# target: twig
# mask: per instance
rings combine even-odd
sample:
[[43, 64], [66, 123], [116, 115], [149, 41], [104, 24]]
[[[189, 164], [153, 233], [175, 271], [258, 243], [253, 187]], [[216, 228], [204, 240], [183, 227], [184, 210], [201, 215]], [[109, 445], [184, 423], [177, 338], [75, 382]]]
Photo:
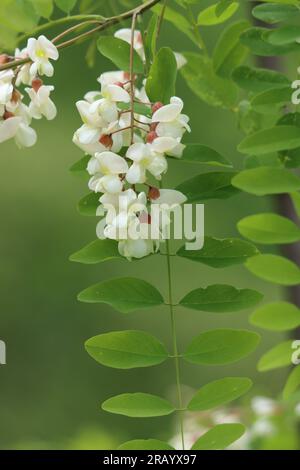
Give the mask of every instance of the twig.
[[132, 16], [131, 36], [130, 57], [130, 99], [131, 109], [130, 107], [131, 114], [130, 112], [131, 118], [131, 144], [135, 143], [134, 142], [134, 104], [135, 94], [134, 73], [134, 47], [135, 31], [136, 25], [137, 13], [134, 13], [133, 18]]
[[[57, 46], [58, 49], [63, 49], [70, 46], [74, 44], [78, 41], [91, 35], [102, 30], [106, 29], [127, 19], [133, 18], [133, 16], [137, 16], [152, 8], [156, 4], [162, 0], [149, 0], [149, 1], [139, 6], [120, 15], [109, 18], [104, 21], [98, 26], [69, 40], [62, 43]], [[25, 58], [12, 61], [6, 64], [2, 64], [0, 67], [0, 71], [6, 70], [12, 68], [31, 62], [30, 58]], [[47, 24], [52, 26], [54, 22]]]

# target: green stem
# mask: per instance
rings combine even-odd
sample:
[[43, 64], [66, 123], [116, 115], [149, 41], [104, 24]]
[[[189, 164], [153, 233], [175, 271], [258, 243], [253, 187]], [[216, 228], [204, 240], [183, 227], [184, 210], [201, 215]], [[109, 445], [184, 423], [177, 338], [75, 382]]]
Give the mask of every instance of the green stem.
[[[172, 283], [171, 260], [169, 242], [169, 240], [166, 240], [167, 261], [168, 277], [169, 308], [170, 309], [171, 325], [172, 331], [173, 353], [175, 366], [176, 380], [177, 391], [178, 399], [178, 408], [183, 411], [183, 404], [181, 387], [180, 376], [180, 370], [178, 349], [177, 340], [175, 315], [173, 301], [173, 288]], [[185, 450], [184, 431], [183, 420], [183, 416], [182, 411], [179, 411], [180, 415], [180, 430], [182, 446], [182, 450]]]

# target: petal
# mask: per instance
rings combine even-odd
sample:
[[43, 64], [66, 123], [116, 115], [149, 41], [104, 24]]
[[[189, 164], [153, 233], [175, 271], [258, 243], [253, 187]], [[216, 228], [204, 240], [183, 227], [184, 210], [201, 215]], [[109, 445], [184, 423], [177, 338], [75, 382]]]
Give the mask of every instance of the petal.
[[37, 140], [37, 136], [36, 131], [24, 123], [22, 121], [18, 129], [15, 137], [17, 144], [18, 145], [22, 147], [29, 147], [34, 146]]
[[88, 172], [91, 176], [96, 174], [100, 172], [100, 164], [97, 158], [96, 157], [92, 157], [89, 161], [87, 166], [87, 170]]
[[152, 148], [155, 152], [160, 153], [165, 153], [169, 151], [170, 151], [177, 146], [178, 142], [174, 138], [170, 137], [159, 137], [154, 140], [152, 144]]
[[128, 165], [125, 159], [122, 157], [112, 152], [107, 151], [100, 154], [97, 154], [97, 158], [99, 159], [100, 165], [104, 174], [108, 172], [112, 174], [119, 174], [126, 173], [128, 169]]
[[101, 131], [100, 130], [96, 128], [90, 127], [89, 126], [84, 124], [79, 130], [78, 128], [77, 134], [79, 141], [82, 144], [89, 144], [94, 143], [98, 141], [101, 135]]
[[1, 143], [15, 136], [20, 124], [23, 120], [19, 117], [13, 117], [1, 122], [0, 123], [0, 143]]
[[166, 158], [163, 156], [156, 156], [148, 166], [147, 168], [148, 170], [155, 178], [160, 179], [161, 174], [166, 172], [168, 168], [168, 164]]
[[177, 158], [181, 158], [183, 154], [183, 152], [186, 146], [184, 144], [180, 143], [178, 143], [175, 148], [174, 147], [171, 151], [167, 152], [167, 155], [170, 156]]
[[174, 120], [178, 117], [181, 112], [183, 108], [183, 102], [179, 103], [180, 102], [175, 102], [162, 107], [155, 112], [152, 117], [152, 122], [170, 122]]
[[126, 176], [126, 180], [131, 184], [142, 183], [144, 183], [146, 179], [145, 169], [138, 163], [133, 163], [129, 169]]
[[101, 85], [102, 86], [109, 85], [107, 84], [112, 84], [118, 82], [122, 82], [124, 79], [124, 72], [122, 71], [114, 71], [110, 72], [106, 72], [100, 75], [97, 80]]
[[103, 219], [99, 221], [96, 227], [96, 234], [98, 238], [103, 240], [104, 239], [106, 238], [104, 234], [104, 230], [106, 225], [106, 221], [104, 217]]
[[184, 203], [187, 201], [187, 197], [182, 193], [180, 191], [169, 189], [161, 189], [159, 198], [155, 199], [154, 203], [163, 204], [167, 204], [171, 206], [174, 205], [172, 204], [179, 205]]
[[46, 52], [48, 57], [54, 60], [57, 60], [59, 57], [58, 48], [57, 50], [56, 46], [43, 35], [41, 35], [40, 37], [39, 35], [38, 41], [40, 45]]
[[141, 161], [144, 157], [145, 153], [145, 147], [146, 147], [144, 143], [133, 143], [128, 149], [126, 155], [126, 157], [131, 159], [132, 160], [137, 162]]
[[106, 192], [113, 194], [119, 193], [121, 192], [123, 188], [123, 184], [119, 177], [115, 175], [107, 175], [102, 177], [101, 179], [101, 183], [104, 190]]
[[183, 66], [187, 64], [187, 61], [183, 54], [175, 52], [176, 53], [174, 53], [177, 64], [177, 68], [178, 70], [182, 68]]
[[128, 92], [120, 86], [112, 84], [110, 84], [105, 87], [106, 92], [112, 101], [116, 102], [120, 102], [129, 103], [130, 101], [130, 96]]

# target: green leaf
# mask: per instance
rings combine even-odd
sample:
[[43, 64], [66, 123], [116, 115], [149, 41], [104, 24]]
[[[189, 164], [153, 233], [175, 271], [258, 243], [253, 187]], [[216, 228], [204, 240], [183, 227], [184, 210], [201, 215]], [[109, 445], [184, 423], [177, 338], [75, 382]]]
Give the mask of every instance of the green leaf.
[[242, 424], [236, 423], [226, 423], [217, 425], [211, 429], [199, 438], [193, 445], [192, 450], [224, 450], [234, 442], [240, 438], [245, 432], [245, 428]]
[[245, 46], [242, 45], [239, 40], [241, 33], [249, 27], [249, 23], [246, 21], [241, 21], [230, 25], [224, 30], [216, 44], [213, 54], [213, 66], [216, 73], [221, 76], [230, 79], [232, 71], [244, 61], [248, 52]]
[[277, 255], [267, 254], [262, 254], [249, 258], [246, 262], [246, 266], [248, 270], [258, 277], [267, 281], [277, 284], [288, 286], [296, 285], [300, 283], [300, 269], [296, 264], [289, 260], [283, 257]]
[[75, 173], [79, 172], [78, 173], [84, 172], [84, 174], [87, 174], [87, 166], [89, 161], [91, 157], [88, 155], [83, 156], [80, 160], [76, 162], [70, 167], [70, 171]]
[[285, 385], [283, 392], [283, 396], [284, 400], [288, 400], [300, 386], [300, 366], [296, 366], [289, 375], [288, 379]]
[[95, 336], [86, 341], [85, 347], [90, 356], [102, 365], [114, 368], [125, 369], [154, 366], [163, 363], [168, 357], [168, 353], [163, 344], [157, 339], [151, 335], [142, 331], [136, 331], [131, 330], [127, 331], [116, 331]]
[[140, 418], [164, 416], [171, 414], [175, 411], [175, 407], [171, 403], [164, 399], [154, 395], [143, 393], [128, 393], [120, 395], [111, 398], [102, 403], [102, 410], [112, 413], [136, 418]]
[[155, 57], [152, 65], [149, 74], [146, 84], [146, 89], [147, 95], [152, 102], [161, 102], [165, 104], [169, 103], [171, 97], [175, 95], [175, 90], [177, 74], [177, 64], [175, 56], [172, 50], [167, 47], [162, 47]]
[[282, 21], [286, 21], [295, 19], [300, 13], [299, 9], [295, 5], [283, 4], [271, 3], [267, 4], [263, 3], [256, 6], [252, 11], [252, 15], [256, 18], [262, 21], [270, 24], [274, 24]]
[[[103, 36], [98, 39], [97, 44], [98, 49], [101, 54], [113, 62], [119, 69], [129, 72], [130, 68], [130, 44], [118, 38], [113, 37], [109, 36]], [[143, 73], [144, 69], [143, 63], [140, 57], [134, 49], [133, 59], [133, 73]]]
[[232, 72], [232, 77], [239, 87], [248, 91], [256, 92], [261, 92], [269, 89], [278, 88], [282, 88], [285, 86], [289, 85], [289, 80], [282, 74], [278, 72], [267, 69], [262, 68], [258, 68], [246, 66], [239, 66]]
[[259, 252], [256, 247], [248, 242], [237, 238], [221, 239], [210, 237], [205, 237], [204, 245], [201, 250], [186, 250], [182, 246], [177, 253], [177, 255], [188, 259], [202, 263], [215, 268], [221, 268], [244, 263], [248, 258], [258, 254]]
[[252, 382], [250, 379], [242, 377], [227, 377], [211, 382], [205, 385], [197, 392], [188, 405], [188, 410], [193, 411], [204, 411], [225, 405], [245, 394], [252, 386]]
[[79, 301], [91, 303], [106, 303], [122, 313], [128, 313], [139, 309], [152, 307], [160, 305], [164, 303], [164, 299], [156, 288], [147, 282], [140, 279], [127, 277], [125, 278], [119, 278], [103, 281], [88, 288], [81, 292], [78, 296]]
[[239, 192], [231, 184], [231, 180], [236, 173], [230, 172], [209, 172], [211, 173], [200, 174], [178, 185], [176, 189], [186, 195], [189, 203], [194, 202], [199, 202], [211, 199], [226, 199]]
[[293, 351], [292, 346], [293, 340], [287, 340], [277, 345], [262, 356], [259, 362], [257, 367], [260, 372], [262, 372], [288, 366], [292, 364], [292, 353]]
[[186, 361], [193, 363], [207, 365], [222, 365], [232, 363], [238, 361], [248, 355], [255, 350], [260, 340], [259, 334], [246, 330], [228, 329], [217, 329], [215, 330], [205, 331], [191, 341], [183, 356]]
[[213, 69], [212, 60], [204, 55], [189, 52], [191, 53], [183, 53], [188, 63], [179, 70], [185, 80], [187, 85], [193, 92], [197, 96], [202, 100], [210, 105], [225, 108], [232, 108], [235, 104], [237, 100], [237, 89], [234, 83], [230, 80], [222, 78], [215, 73]]
[[3, 27], [10, 40], [13, 39], [9, 33], [9, 29], [16, 32], [29, 32], [33, 30], [38, 22], [39, 18], [32, 3], [28, 0], [1, 0], [0, 9], [0, 17], [1, 31]]
[[187, 144], [180, 159], [177, 160], [180, 162], [188, 162], [198, 164], [204, 164], [214, 166], [232, 167], [232, 164], [227, 160], [220, 154], [215, 150], [211, 148], [201, 144]]
[[247, 137], [239, 144], [238, 149], [241, 153], [254, 154], [258, 155], [266, 153], [271, 153], [276, 151], [292, 149], [300, 146], [300, 132], [298, 127], [286, 125], [277, 126], [259, 131]]
[[69, 259], [72, 261], [84, 264], [95, 264], [114, 259], [125, 259], [119, 254], [117, 242], [115, 240], [105, 239], [106, 240], [97, 239], [86, 246], [80, 250], [71, 255]]
[[274, 107], [278, 107], [282, 106], [286, 103], [289, 103], [291, 99], [291, 91], [290, 87], [279, 88], [266, 90], [260, 93], [253, 97], [251, 101], [251, 107], [256, 111], [262, 113], [274, 113]]
[[260, 167], [241, 171], [237, 176], [232, 179], [232, 184], [243, 191], [258, 196], [264, 196], [268, 194], [278, 194], [287, 193], [300, 189], [300, 178], [287, 170], [280, 168], [262, 166]]
[[99, 193], [96, 193], [92, 192], [82, 198], [79, 202], [77, 208], [80, 214], [86, 216], [96, 216], [96, 212], [99, 206], [100, 206], [99, 197], [100, 197]]
[[289, 44], [297, 42], [300, 38], [299, 28], [296, 26], [287, 25], [277, 29], [274, 31], [270, 31], [267, 35], [266, 33], [265, 38], [270, 44], [275, 45], [282, 45]]
[[293, 43], [295, 44], [273, 45], [266, 41], [267, 36], [270, 32], [269, 28], [253, 27], [242, 33], [240, 39], [242, 44], [248, 47], [253, 54], [260, 56], [268, 56], [283, 55], [292, 52], [298, 51], [300, 47], [299, 44]]
[[239, 232], [245, 237], [256, 243], [269, 244], [277, 244], [292, 243], [300, 240], [300, 230], [294, 222], [287, 218], [273, 213], [264, 213], [246, 217], [239, 221], [237, 225]]
[[300, 217], [300, 193], [296, 192], [292, 192], [290, 195], [291, 198], [293, 203], [294, 208], [298, 217]]
[[66, 13], [70, 13], [75, 6], [77, 2], [77, 0], [55, 0], [56, 5], [63, 11]]
[[221, 313], [233, 312], [253, 306], [262, 300], [263, 296], [259, 292], [249, 289], [237, 289], [229, 285], [218, 284], [212, 285], [205, 288], [199, 288], [192, 291], [188, 294], [180, 301], [180, 305], [184, 306], [191, 309], [210, 312]]
[[300, 325], [300, 311], [294, 304], [287, 302], [283, 301], [279, 301], [264, 305], [253, 312], [250, 318], [250, 322], [254, 325], [271, 331], [287, 331], [296, 328]]
[[148, 24], [147, 31], [146, 30], [145, 51], [146, 55], [148, 59], [154, 57], [155, 53], [156, 44], [156, 40], [158, 28], [158, 16], [155, 14], [153, 14]]
[[118, 447], [118, 450], [174, 450], [174, 448], [167, 443], [159, 440], [153, 439], [148, 439], [146, 440], [134, 440], [123, 443], [122, 445]]
[[[195, 34], [191, 24], [186, 17], [182, 15], [177, 11], [167, 6], [164, 13], [164, 19], [172, 24], [178, 30], [184, 34], [194, 43], [198, 45], [202, 46], [202, 40], [199, 45], [199, 38]], [[162, 11], [163, 6], [158, 4], [153, 7], [152, 9], [156, 14], [159, 17]]]
[[31, 0], [31, 2], [33, 5], [37, 14], [40, 16], [45, 18], [48, 19], [50, 18], [53, 11], [53, 0]]
[[262, 166], [279, 167], [283, 166], [279, 158], [277, 153], [272, 153], [270, 154], [266, 154], [258, 156], [250, 155], [245, 158], [244, 165], [245, 169], [249, 169], [256, 168]]
[[239, 2], [230, 2], [227, 7], [223, 11], [222, 13], [218, 15], [216, 10], [217, 10], [218, 5], [217, 3], [208, 7], [204, 10], [199, 13], [197, 22], [199, 24], [197, 25], [208, 26], [219, 24], [224, 22], [228, 20], [237, 10], [239, 6]]

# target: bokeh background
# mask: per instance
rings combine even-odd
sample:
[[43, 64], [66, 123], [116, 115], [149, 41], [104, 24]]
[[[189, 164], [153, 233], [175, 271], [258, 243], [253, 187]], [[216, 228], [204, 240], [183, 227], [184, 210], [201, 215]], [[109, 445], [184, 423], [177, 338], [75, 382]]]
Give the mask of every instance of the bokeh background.
[[[54, 99], [59, 110], [57, 120], [50, 122], [37, 122], [38, 142], [34, 148], [19, 151], [13, 142], [2, 144], [0, 150], [0, 275], [1, 297], [0, 338], [7, 343], [7, 365], [0, 367], [0, 449], [7, 449], [78, 449], [82, 448], [111, 449], [127, 439], [150, 437], [169, 439], [178, 431], [172, 417], [138, 420], [107, 414], [100, 409], [100, 403], [109, 397], [122, 392], [144, 391], [172, 397], [174, 393], [174, 365], [169, 362], [158, 367], [125, 371], [120, 371], [102, 367], [88, 356], [83, 345], [89, 337], [112, 330], [145, 329], [171, 345], [169, 314], [165, 307], [123, 315], [104, 305], [78, 304], [76, 296], [82, 289], [100, 280], [130, 274], [149, 281], [166, 294], [167, 280], [165, 258], [157, 256], [131, 264], [121, 260], [94, 266], [79, 265], [68, 261], [69, 255], [95, 238], [96, 219], [79, 215], [76, 209], [77, 200], [86, 194], [86, 182], [68, 172], [69, 167], [83, 155], [72, 143], [72, 133], [81, 125], [74, 103], [88, 91], [97, 89], [96, 78], [103, 72], [112, 69], [111, 65], [98, 54], [94, 69], [87, 68], [85, 60], [87, 44], [65, 50], [55, 68], [55, 77], [50, 82], [55, 84]], [[177, 93], [185, 100], [185, 111], [191, 118], [192, 133], [186, 140], [212, 146], [240, 168], [243, 164], [235, 146], [242, 136], [237, 129], [235, 116], [226, 111], [210, 108], [195, 97], [179, 76]], [[209, 381], [227, 375], [246, 375], [255, 380], [257, 393], [276, 397], [281, 389], [286, 372], [277, 371], [261, 374], [256, 371], [256, 362], [262, 353], [280, 340], [281, 336], [260, 331], [264, 340], [256, 353], [231, 367], [202, 367], [183, 364], [182, 379], [187, 394]], [[173, 259], [175, 294], [178, 299], [191, 289], [213, 283], [229, 283], [238, 287], [253, 287], [264, 293], [266, 301], [282, 298], [287, 294], [273, 285], [260, 281], [240, 266], [217, 270], [180, 259]], [[239, 195], [225, 201], [212, 201], [205, 204], [205, 234], [221, 237], [237, 236], [236, 223], [242, 216], [270, 209], [274, 202], [270, 199]], [[217, 327], [247, 327], [249, 310], [225, 316], [178, 309], [177, 317], [180, 348], [202, 330]], [[165, 23], [160, 41], [178, 51], [192, 50], [193, 46], [170, 25]], [[200, 168], [173, 161], [165, 183], [170, 186], [195, 174]], [[209, 28], [204, 34], [212, 48], [222, 27]]]

